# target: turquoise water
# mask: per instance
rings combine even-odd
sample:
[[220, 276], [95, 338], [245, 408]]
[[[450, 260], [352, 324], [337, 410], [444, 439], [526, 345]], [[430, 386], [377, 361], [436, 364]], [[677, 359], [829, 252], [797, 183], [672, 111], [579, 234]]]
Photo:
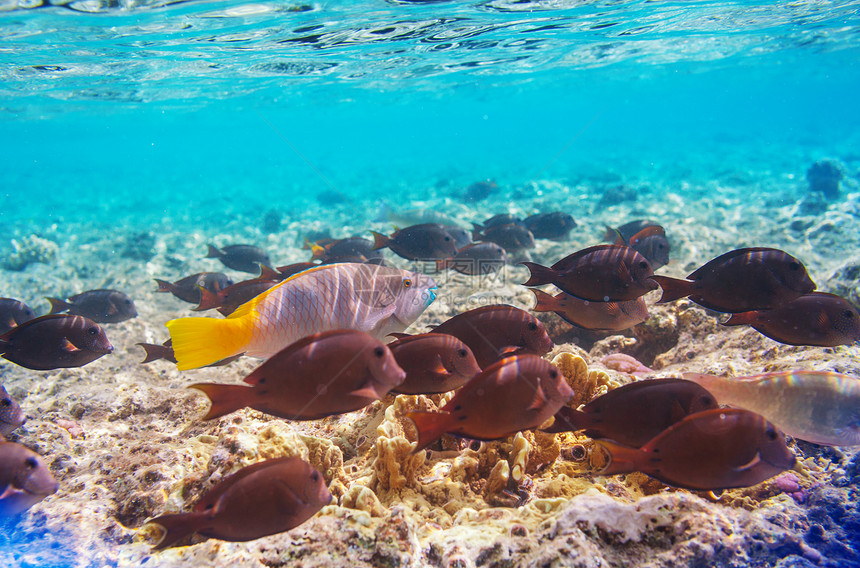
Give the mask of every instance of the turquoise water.
[[239, 215], [254, 223], [269, 206], [294, 211], [332, 190], [363, 207], [383, 197], [396, 203], [455, 196], [476, 179], [494, 178], [502, 187], [520, 187], [531, 181], [597, 179], [608, 172], [634, 182], [658, 178], [670, 185], [742, 172], [754, 179], [774, 174], [802, 182], [806, 167], [817, 158], [832, 157], [857, 166], [860, 82], [857, 2], [758, 3], [754, 2], [336, 2], [317, 4], [208, 2], [168, 3], [79, 1], [60, 6], [0, 11], [0, 141], [3, 158], [2, 219], [18, 228], [44, 222], [217, 223]]

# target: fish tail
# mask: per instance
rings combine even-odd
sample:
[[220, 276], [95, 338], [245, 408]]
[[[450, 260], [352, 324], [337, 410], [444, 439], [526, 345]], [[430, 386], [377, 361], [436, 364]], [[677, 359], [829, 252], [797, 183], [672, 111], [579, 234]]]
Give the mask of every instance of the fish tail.
[[157, 292], [173, 292], [175, 286], [170, 282], [163, 280], [159, 279], [155, 279], [158, 286]]
[[609, 463], [601, 470], [597, 473], [600, 475], [610, 475], [634, 472], [640, 470], [640, 464], [642, 461], [642, 450], [623, 445], [607, 440], [598, 440], [595, 443], [604, 449], [609, 454]]
[[153, 550], [160, 550], [168, 547], [180, 540], [189, 536], [205, 526], [206, 518], [205, 513], [194, 512], [189, 513], [167, 514], [153, 519], [147, 522], [157, 525], [163, 529], [163, 533], [160, 539], [153, 545]]
[[416, 412], [408, 412], [405, 416], [414, 423], [418, 433], [418, 439], [415, 447], [411, 453], [416, 453], [422, 450], [441, 437], [444, 433], [448, 432], [453, 424], [453, 418], [451, 414], [446, 412], [441, 413], [431, 412]]
[[376, 250], [387, 247], [390, 240], [389, 237], [375, 231], [370, 231], [373, 235], [374, 239], [374, 244], [372, 248], [374, 250]]
[[587, 428], [588, 426], [585, 413], [576, 410], [564, 405], [554, 416], [554, 421], [552, 425], [546, 428], [541, 428], [542, 431], [550, 433], [573, 432]]
[[168, 359], [165, 356], [167, 348], [162, 345], [151, 344], [147, 343], [135, 343], [144, 349], [145, 353], [145, 359], [140, 364], [146, 364], [157, 360]]
[[206, 246], [208, 246], [208, 250], [207, 254], [205, 258], [219, 258], [223, 256], [222, 251], [215, 247], [210, 244]]
[[530, 290], [535, 294], [537, 302], [536, 306], [531, 310], [537, 312], [551, 312], [559, 309], [558, 303], [555, 297], [539, 289], [534, 288]]
[[63, 300], [57, 298], [47, 297], [47, 299], [51, 305], [50, 314], [54, 314], [59, 313], [68, 309], [73, 305]]
[[522, 262], [519, 264], [526, 266], [530, 272], [530, 278], [522, 285], [527, 286], [534, 286], [548, 284], [554, 280], [556, 273], [553, 269], [531, 262]]
[[733, 314], [725, 321], [721, 325], [728, 326], [751, 325], [756, 323], [758, 313], [755, 311], [748, 311], [747, 312], [735, 313]]
[[249, 393], [254, 389], [249, 386], [208, 383], [199, 383], [188, 386], [200, 391], [208, 397], [211, 403], [209, 411], [201, 420], [211, 420], [231, 413], [247, 406]]
[[178, 370], [186, 370], [202, 367], [243, 352], [252, 338], [252, 330], [247, 318], [218, 319], [212, 318], [179, 318], [167, 322], [166, 325], [170, 333]]
[[666, 303], [688, 296], [693, 292], [692, 287], [693, 283], [689, 281], [660, 275], [652, 275], [650, 278], [658, 283], [662, 289], [662, 295], [658, 303]]
[[620, 234], [618, 230], [608, 225], [604, 225], [605, 229], [605, 232], [603, 237], [603, 241], [607, 241], [612, 242], [617, 241], [617, 239]]
[[223, 305], [223, 298], [203, 287], [198, 285], [197, 287], [200, 291], [201, 299], [198, 305], [191, 310], [193, 311], [203, 311], [219, 307]]

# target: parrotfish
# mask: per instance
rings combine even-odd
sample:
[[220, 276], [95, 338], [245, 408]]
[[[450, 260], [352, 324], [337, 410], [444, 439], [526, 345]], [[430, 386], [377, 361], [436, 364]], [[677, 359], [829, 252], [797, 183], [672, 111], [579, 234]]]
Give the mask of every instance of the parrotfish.
[[669, 485], [694, 490], [714, 490], [753, 486], [795, 466], [796, 458], [786, 444], [785, 435], [764, 418], [754, 413], [739, 409], [713, 409], [690, 415], [671, 426], [638, 449], [608, 441], [597, 441], [599, 445], [608, 451], [611, 461], [599, 474], [608, 475], [640, 471]]
[[790, 436], [813, 443], [834, 446], [860, 446], [860, 378], [831, 372], [807, 371], [789, 371], [732, 378], [700, 374], [684, 373], [682, 378], [697, 383], [713, 394], [720, 404], [741, 408], [761, 414]]
[[[172, 347], [172, 341], [169, 339], [161, 344], [135, 343], [144, 349], [146, 355], [141, 364], [146, 364], [158, 360], [164, 360], [175, 364], [177, 362]], [[243, 354], [239, 354], [216, 362], [209, 365], [209, 367], [224, 366], [240, 358]]]
[[172, 283], [164, 280], [155, 279], [159, 286], [157, 292], [169, 292], [179, 299], [190, 303], [199, 304], [201, 300], [200, 288], [204, 288], [210, 292], [217, 294], [221, 290], [233, 284], [232, 280], [225, 274], [221, 273], [205, 272], [190, 275]]
[[194, 369], [242, 353], [251, 356], [267, 358], [298, 339], [314, 333], [334, 329], [354, 329], [367, 332], [378, 338], [405, 330], [436, 298], [436, 286], [432, 279], [422, 274], [370, 264], [345, 263], [319, 266], [299, 273], [283, 281], [244, 304], [225, 319], [203, 318], [181, 318], [167, 322], [180, 370]]
[[209, 244], [206, 258], [217, 258], [226, 266], [235, 270], [251, 273], [257, 273], [260, 269], [260, 265], [268, 266], [272, 266], [271, 262], [267, 253], [259, 247], [253, 245], [239, 244], [226, 246], [219, 248], [215, 247]]
[[478, 308], [461, 313], [447, 320], [433, 329], [434, 333], [452, 335], [465, 343], [471, 350], [479, 366], [483, 369], [504, 357], [517, 354], [526, 353], [541, 355], [548, 353], [554, 345], [542, 323], [531, 314], [514, 306], [504, 305], [492, 305]]
[[472, 275], [484, 275], [496, 272], [505, 264], [507, 259], [505, 251], [501, 246], [491, 242], [480, 242], [470, 244], [459, 250], [453, 257], [436, 261], [437, 270], [451, 269], [463, 274]]
[[503, 248], [507, 253], [513, 253], [521, 251], [525, 249], [531, 249], [535, 247], [534, 235], [523, 225], [519, 223], [511, 223], [509, 224], [493, 225], [483, 229], [476, 229], [473, 233], [473, 239], [495, 243]]
[[465, 384], [439, 412], [410, 412], [406, 416], [414, 422], [418, 432], [418, 441], [413, 453], [425, 448], [446, 433], [479, 440], [490, 440], [503, 438], [520, 431], [536, 428], [552, 416], [574, 395], [559, 369], [537, 355], [519, 355], [503, 359], [492, 365]]
[[36, 317], [35, 312], [23, 302], [15, 299], [7, 298], [0, 298], [0, 334], [5, 333], [14, 327], [32, 319]]
[[443, 226], [436, 224], [422, 224], [403, 228], [396, 231], [390, 237], [371, 231], [375, 238], [374, 249], [388, 248], [398, 255], [408, 260], [437, 260], [450, 257], [456, 254], [457, 250], [456, 241]]
[[124, 293], [116, 290], [106, 289], [97, 289], [83, 292], [70, 297], [67, 301], [56, 298], [47, 298], [51, 305], [51, 314], [66, 312], [71, 315], [78, 315], [86, 317], [97, 323], [118, 323], [138, 316], [133, 300]]
[[607, 302], [633, 300], [658, 287], [654, 280], [652, 267], [645, 257], [629, 247], [616, 245], [597, 245], [574, 253], [562, 259], [549, 268], [530, 262], [520, 263], [529, 268], [531, 275], [525, 286], [535, 286], [553, 283], [564, 292], [584, 300]]
[[840, 345], [849, 345], [860, 340], [860, 314], [850, 302], [836, 295], [819, 292], [812, 292], [769, 310], [758, 310], [733, 314], [723, 325], [732, 326], [747, 324], [769, 338], [785, 344], [830, 347]]
[[24, 446], [16, 443], [0, 441], [0, 517], [6, 517], [16, 515], [26, 510], [46, 497], [56, 492], [58, 485], [45, 463], [40, 456]]
[[468, 346], [457, 338], [446, 334], [428, 333], [403, 337], [387, 345], [398, 364], [406, 374], [403, 383], [393, 388], [392, 392], [411, 394], [423, 394], [444, 393], [461, 387], [482, 370]]
[[211, 400], [211, 407], [204, 420], [214, 419], [248, 406], [271, 415], [294, 420], [310, 420], [357, 410], [383, 397], [394, 387], [404, 382], [405, 373], [399, 366], [388, 348], [377, 339], [363, 332], [352, 330], [330, 330], [303, 338], [272, 356], [243, 380], [252, 386], [204, 383], [195, 384], [190, 387], [201, 391]]
[[14, 328], [0, 336], [0, 353], [2, 357], [21, 366], [35, 370], [47, 370], [59, 368], [78, 367], [89, 363], [113, 351], [112, 347], [100, 326], [86, 317], [61, 314], [52, 314], [38, 317]]
[[4, 437], [22, 425], [26, 422], [26, 416], [18, 403], [11, 397], [3, 386], [0, 386], [0, 438]]
[[584, 434], [592, 438], [608, 438], [628, 446], [641, 447], [672, 425], [689, 415], [718, 407], [715, 397], [704, 388], [688, 381], [670, 378], [644, 380], [626, 384], [592, 400], [580, 411], [564, 406], [556, 414], [554, 423], [544, 430], [548, 432], [570, 432], [585, 430]]
[[659, 303], [669, 302], [688, 296], [693, 302], [713, 310], [732, 313], [775, 308], [814, 290], [816, 286], [807, 273], [806, 269], [798, 259], [781, 250], [769, 248], [744, 248], [728, 252], [710, 261], [692, 273], [684, 280], [663, 276], [653, 277], [664, 290]]
[[648, 319], [649, 315], [647, 305], [641, 297], [637, 299], [617, 302], [594, 302], [577, 298], [563, 292], [555, 296], [549, 294], [538, 289], [531, 289], [537, 300], [537, 304], [532, 310], [536, 312], [554, 312], [568, 322], [579, 327], [592, 330], [618, 331], [628, 329]]
[[295, 456], [268, 460], [245, 467], [226, 477], [199, 500], [191, 512], [163, 515], [148, 521], [163, 528], [163, 534], [154, 549], [163, 549], [195, 533], [206, 537], [235, 542], [243, 542], [286, 531], [301, 525], [331, 501], [332, 497], [321, 474], [306, 462]]
[[571, 230], [576, 227], [576, 222], [572, 216], [563, 212], [552, 212], [532, 215], [523, 220], [523, 224], [532, 233], [535, 238], [539, 238], [555, 240], [563, 240], [567, 238]]

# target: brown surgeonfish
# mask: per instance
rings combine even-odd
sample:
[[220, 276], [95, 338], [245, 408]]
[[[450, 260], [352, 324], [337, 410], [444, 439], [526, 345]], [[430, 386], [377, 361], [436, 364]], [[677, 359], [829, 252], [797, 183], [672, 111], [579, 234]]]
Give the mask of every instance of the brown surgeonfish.
[[503, 438], [520, 431], [536, 428], [553, 415], [574, 395], [559, 369], [539, 356], [526, 354], [505, 358], [490, 366], [463, 386], [439, 412], [411, 412], [405, 415], [413, 421], [418, 432], [418, 441], [413, 453], [425, 448], [446, 433], [479, 440], [490, 440]]
[[260, 270], [260, 266], [272, 266], [271, 262], [267, 253], [259, 247], [252, 245], [242, 244], [230, 245], [219, 248], [209, 244], [206, 258], [217, 258], [227, 267], [239, 271], [251, 273], [256, 273]]
[[807, 273], [806, 269], [798, 259], [781, 250], [769, 248], [744, 248], [728, 252], [710, 261], [692, 273], [684, 280], [663, 276], [654, 277], [664, 291], [659, 303], [669, 302], [685, 297], [702, 306], [717, 311], [732, 313], [775, 308], [800, 296], [811, 292], [817, 287]]
[[656, 270], [669, 263], [670, 245], [666, 237], [664, 228], [658, 224], [644, 220], [637, 220], [625, 224], [615, 229], [608, 228], [604, 240], [615, 241], [615, 244], [626, 245], [639, 252], [651, 263], [653, 269]]
[[629, 247], [617, 245], [597, 245], [574, 253], [559, 261], [549, 268], [530, 262], [520, 263], [529, 268], [531, 275], [525, 286], [536, 286], [546, 284], [554, 284], [564, 292], [584, 300], [607, 302], [633, 300], [657, 288], [657, 283], [652, 279], [653, 273], [652, 267], [645, 257]]
[[48, 467], [39, 455], [22, 445], [16, 443], [0, 441], [0, 517], [16, 515], [26, 510], [46, 497], [56, 492], [58, 485], [50, 472]]
[[506, 263], [506, 251], [496, 243], [488, 242], [471, 243], [460, 250], [453, 257], [436, 261], [436, 270], [451, 269], [465, 275], [484, 275], [496, 272]]
[[138, 315], [133, 301], [124, 293], [116, 290], [106, 289], [97, 289], [83, 292], [70, 297], [66, 300], [51, 297], [47, 298], [51, 305], [51, 314], [66, 312], [71, 315], [78, 315], [86, 317], [97, 323], [117, 323], [131, 319]]
[[842, 297], [827, 293], [815, 292], [799, 297], [773, 309], [751, 311], [733, 314], [723, 325], [730, 326], [749, 325], [764, 335], [778, 342], [791, 345], [820, 346], [829, 347], [852, 344], [860, 340], [860, 314], [854, 306]]
[[191, 512], [163, 515], [148, 521], [161, 527], [163, 532], [154, 549], [166, 548], [195, 533], [205, 537], [236, 542], [243, 542], [287, 531], [305, 522], [331, 501], [332, 497], [321, 474], [308, 463], [297, 457], [283, 457], [264, 461], [245, 467], [226, 477], [199, 500]]
[[0, 440], [22, 425], [26, 422], [26, 416], [18, 403], [9, 395], [4, 386], [0, 385]]
[[294, 275], [314, 267], [318, 265], [311, 262], [301, 262], [299, 263], [295, 263], [278, 267], [276, 269], [281, 275], [279, 280], [284, 280]]
[[113, 351], [112, 347], [100, 326], [86, 317], [61, 314], [52, 314], [38, 317], [16, 327], [0, 336], [0, 354], [7, 360], [24, 367], [35, 370], [45, 370], [83, 366]]
[[471, 350], [479, 366], [483, 369], [502, 358], [515, 354], [528, 353], [539, 355], [547, 354], [554, 346], [542, 323], [531, 314], [514, 306], [504, 305], [492, 305], [478, 308], [456, 315], [433, 329], [434, 333], [453, 335], [467, 345]]
[[403, 228], [396, 231], [390, 236], [386, 236], [371, 230], [375, 238], [374, 249], [388, 248], [398, 255], [408, 260], [438, 260], [454, 256], [457, 252], [455, 239], [441, 224], [427, 223]]
[[0, 298], [0, 334], [5, 333], [14, 327], [32, 319], [36, 317], [35, 312], [23, 302], [10, 298]]
[[554, 240], [563, 240], [567, 238], [571, 230], [576, 227], [576, 222], [572, 216], [563, 212], [551, 212], [532, 215], [523, 220], [524, 226], [532, 233], [535, 238], [540, 238]]
[[312, 252], [312, 261], [317, 260], [324, 264], [329, 264], [341, 262], [365, 262], [380, 263], [384, 262], [382, 252], [374, 249], [374, 241], [360, 237], [351, 237], [342, 239], [334, 239], [313, 243], [309, 243], [309, 247]]
[[571, 432], [585, 430], [584, 434], [592, 438], [607, 438], [628, 446], [640, 447], [686, 416], [718, 407], [716, 400], [708, 391], [696, 384], [682, 379], [667, 378], [637, 381], [614, 389], [586, 404], [581, 411], [564, 406], [555, 415], [555, 422], [543, 431], [552, 432]]
[[165, 280], [155, 279], [159, 286], [157, 292], [169, 292], [179, 299], [189, 303], [199, 304], [201, 300], [200, 288], [204, 288], [210, 292], [217, 294], [221, 290], [233, 284], [232, 281], [226, 274], [215, 272], [206, 272], [193, 274], [171, 283]]
[[690, 415], [671, 426], [638, 449], [608, 441], [597, 441], [599, 445], [608, 451], [611, 461], [599, 474], [608, 475], [640, 471], [669, 485], [694, 490], [714, 490], [753, 486], [794, 466], [796, 458], [786, 445], [785, 435], [759, 415], [742, 409], [713, 409]]
[[224, 316], [228, 316], [241, 305], [274, 286], [281, 280], [280, 274], [263, 266], [263, 276], [233, 284], [214, 294], [204, 288], [200, 288], [201, 299], [199, 304], [191, 309], [195, 311], [203, 311], [211, 309], [215, 309]]
[[406, 374], [404, 381], [399, 385], [393, 388], [392, 392], [408, 394], [430, 394], [447, 392], [461, 387], [481, 371], [469, 347], [457, 338], [446, 334], [429, 333], [404, 337], [387, 344], [398, 364]]
[[488, 242], [493, 242], [500, 246], [508, 253], [515, 253], [527, 249], [535, 248], [534, 236], [528, 228], [521, 223], [510, 223], [488, 226], [480, 228], [476, 225], [473, 234], [473, 239]]
[[554, 312], [568, 322], [579, 327], [592, 330], [618, 331], [628, 329], [648, 319], [649, 315], [647, 305], [641, 297], [633, 300], [617, 302], [594, 302], [577, 298], [563, 292], [555, 296], [549, 294], [538, 289], [532, 289], [538, 302], [532, 311], [539, 312]]
[[271, 415], [294, 420], [310, 420], [357, 410], [383, 397], [394, 387], [402, 383], [405, 375], [386, 346], [369, 334], [354, 330], [332, 330], [305, 337], [272, 356], [243, 380], [251, 386], [204, 383], [195, 384], [190, 387], [201, 391], [211, 400], [211, 407], [204, 420], [214, 419], [245, 407], [249, 407]]

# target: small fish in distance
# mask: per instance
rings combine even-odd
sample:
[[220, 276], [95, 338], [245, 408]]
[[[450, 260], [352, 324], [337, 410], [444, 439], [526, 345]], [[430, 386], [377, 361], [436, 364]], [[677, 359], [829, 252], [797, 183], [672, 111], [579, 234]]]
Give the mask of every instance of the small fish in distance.
[[677, 422], [638, 449], [607, 440], [595, 442], [607, 451], [611, 462], [598, 474], [607, 475], [640, 471], [666, 484], [687, 489], [703, 491], [747, 487], [758, 484], [794, 466], [796, 458], [786, 444], [785, 435], [760, 415], [740, 409], [713, 409], [690, 415]]
[[405, 416], [413, 421], [418, 432], [418, 438], [414, 453], [424, 449], [446, 433], [481, 440], [490, 440], [504, 438], [520, 431], [536, 428], [552, 416], [572, 397], [573, 393], [561, 372], [550, 363], [536, 355], [518, 355], [503, 359], [490, 366], [459, 389], [451, 400], [443, 406], [440, 412], [410, 412]]
[[381, 251], [373, 249], [374, 241], [360, 237], [351, 237], [342, 239], [335, 239], [322, 243], [307, 243], [312, 253], [311, 261], [319, 261], [323, 264], [330, 264], [347, 260], [353, 262], [380, 262], [384, 260]]
[[172, 283], [165, 280], [155, 279], [158, 285], [158, 292], [169, 292], [179, 299], [189, 303], [199, 304], [201, 300], [200, 288], [204, 288], [210, 292], [216, 294], [221, 290], [233, 284], [232, 280], [225, 274], [221, 273], [205, 272], [190, 275]]
[[461, 387], [481, 371], [469, 347], [457, 338], [446, 334], [428, 333], [403, 337], [387, 345], [398, 364], [406, 374], [404, 381], [393, 388], [392, 392], [408, 394], [430, 394], [447, 392]]
[[659, 303], [669, 302], [685, 297], [702, 306], [716, 311], [732, 313], [776, 308], [805, 294], [811, 293], [817, 287], [800, 261], [782, 250], [758, 247], [737, 249], [724, 254], [710, 261], [692, 273], [684, 280], [663, 276], [653, 277], [664, 290]]
[[375, 238], [374, 249], [388, 248], [397, 255], [408, 260], [437, 260], [450, 257], [456, 254], [457, 250], [456, 241], [443, 226], [436, 224], [422, 224], [403, 228], [396, 231], [390, 236], [386, 236], [371, 230]]
[[0, 298], [0, 334], [5, 333], [14, 327], [32, 319], [36, 317], [35, 312], [23, 302], [10, 298]]
[[7, 360], [24, 367], [35, 370], [47, 370], [83, 366], [113, 351], [112, 347], [100, 326], [86, 317], [61, 314], [52, 314], [38, 317], [14, 328], [0, 336], [0, 354]]
[[568, 294], [584, 300], [605, 302], [633, 300], [657, 288], [657, 284], [654, 280], [652, 267], [645, 257], [629, 247], [616, 245], [597, 245], [576, 252], [562, 259], [549, 268], [530, 262], [521, 262], [532, 272], [525, 286], [535, 286], [547, 284], [553, 284]]
[[243, 244], [229, 245], [219, 248], [209, 244], [206, 258], [217, 258], [226, 266], [235, 270], [254, 274], [260, 271], [260, 265], [268, 266], [272, 266], [271, 262], [267, 253], [259, 247], [252, 245]]
[[532, 233], [535, 238], [547, 239], [559, 241], [564, 240], [568, 237], [571, 230], [576, 227], [576, 222], [572, 216], [563, 212], [551, 212], [532, 215], [523, 220], [524, 226]]
[[211, 400], [211, 407], [203, 420], [211, 420], [245, 407], [249, 407], [274, 416], [295, 420], [310, 420], [357, 410], [383, 397], [394, 387], [404, 382], [405, 373], [399, 366], [388, 348], [378, 340], [363, 332], [352, 330], [333, 330], [311, 335], [296, 342], [269, 358], [243, 380], [251, 386], [207, 383], [194, 384], [190, 387], [201, 391]]
[[473, 233], [473, 239], [479, 241], [492, 242], [500, 246], [508, 253], [516, 253], [527, 249], [531, 249], [535, 248], [534, 235], [524, 225], [516, 223], [496, 225], [481, 229], [477, 227]]
[[71, 315], [78, 315], [86, 317], [97, 323], [117, 323], [131, 319], [138, 315], [133, 301], [125, 293], [115, 290], [107, 289], [89, 290], [73, 296], [66, 301], [56, 298], [47, 298], [51, 305], [51, 314], [66, 312]]
[[451, 269], [465, 275], [484, 275], [496, 272], [506, 263], [506, 254], [504, 249], [495, 243], [487, 242], [481, 242], [468, 245], [458, 251], [453, 257], [436, 261], [436, 270]]
[[195, 533], [205, 537], [235, 542], [243, 542], [287, 531], [305, 522], [331, 501], [332, 497], [321, 474], [306, 462], [297, 457], [283, 457], [255, 463], [227, 476], [198, 500], [191, 512], [161, 515], [147, 522], [160, 526], [163, 532], [154, 547], [156, 550], [166, 548]]
[[25, 511], [46, 497], [56, 492], [58, 485], [50, 472], [48, 467], [39, 455], [22, 445], [16, 443], [0, 441], [0, 517], [10, 517]]
[[0, 437], [4, 437], [11, 433], [26, 422], [26, 416], [18, 403], [9, 395], [4, 386], [0, 386]]
[[772, 309], [735, 313], [722, 325], [730, 326], [749, 325], [767, 337], [784, 344], [829, 347], [852, 344], [860, 340], [860, 314], [850, 302], [836, 295], [814, 291]]
[[626, 446], [640, 447], [686, 416], [718, 407], [715, 397], [704, 388], [687, 380], [670, 379], [652, 379], [633, 382], [611, 390], [587, 403], [581, 411], [565, 406], [556, 413], [554, 423], [543, 431], [558, 433], [585, 430], [584, 434], [591, 438], [608, 438]]

